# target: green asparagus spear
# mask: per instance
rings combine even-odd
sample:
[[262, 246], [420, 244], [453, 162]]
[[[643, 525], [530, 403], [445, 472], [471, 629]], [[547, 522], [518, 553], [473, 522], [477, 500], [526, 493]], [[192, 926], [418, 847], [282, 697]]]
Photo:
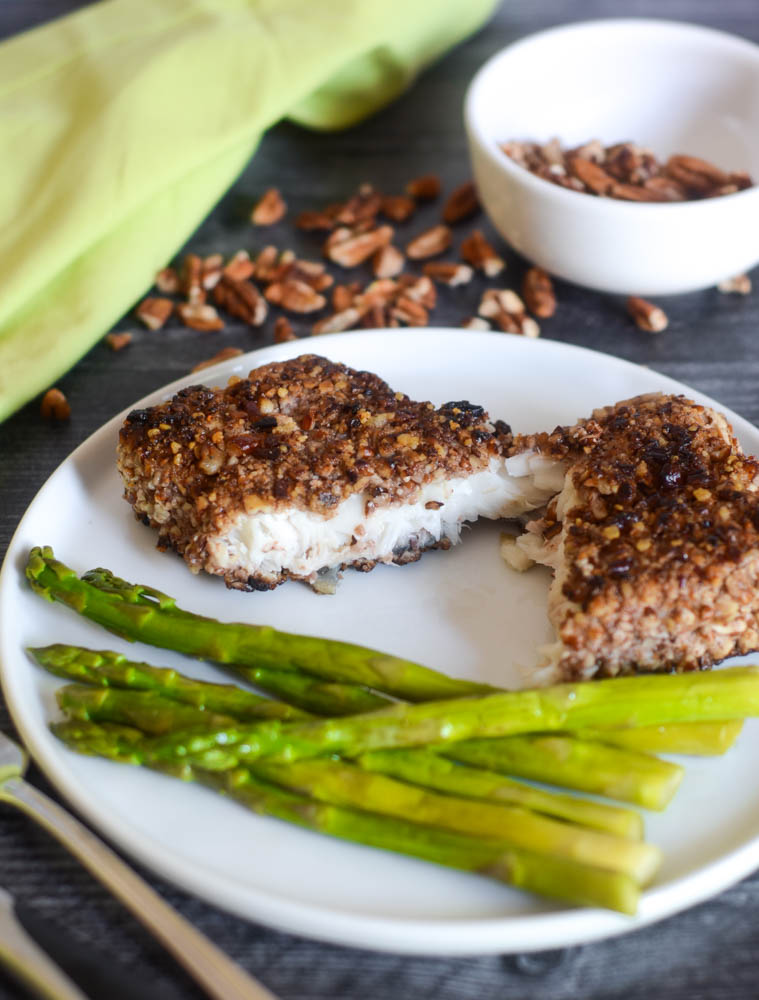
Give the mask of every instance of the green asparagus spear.
[[[506, 847], [498, 841], [452, 833], [397, 819], [317, 802], [281, 789], [258, 778], [245, 768], [221, 773], [208, 772], [186, 765], [178, 776], [206, 784], [259, 814], [277, 817], [318, 832], [497, 879], [513, 886], [576, 904], [606, 907], [627, 914], [635, 914], [639, 893], [638, 886], [629, 876], [567, 859], [537, 854], [532, 851]], [[63, 722], [51, 726], [54, 733], [77, 752], [102, 756], [125, 763], [137, 763], [133, 749], [144, 737], [133, 730], [84, 722]]]
[[594, 802], [580, 797], [547, 791], [512, 779], [494, 771], [467, 766], [424, 749], [407, 750], [380, 750], [361, 755], [356, 761], [363, 769], [379, 773], [450, 795], [514, 805], [563, 820], [631, 839], [642, 839], [643, 825], [640, 815], [632, 809]]
[[229, 669], [258, 688], [310, 714], [330, 716], [352, 715], [376, 710], [393, 702], [389, 699], [360, 685], [321, 680], [300, 672], [226, 664]]
[[424, 701], [480, 693], [490, 689], [485, 685], [455, 679], [413, 662], [350, 643], [280, 632], [271, 627], [234, 623], [223, 623], [179, 609], [171, 597], [149, 587], [127, 583], [104, 569], [92, 570], [79, 579], [73, 570], [55, 559], [51, 547], [38, 547], [31, 550], [26, 569], [27, 578], [35, 592], [49, 600], [58, 600], [120, 636], [221, 663], [283, 671], [301, 671], [332, 681], [363, 685], [412, 701]]
[[281, 764], [259, 761], [251, 765], [252, 772], [258, 777], [321, 801], [339, 806], [360, 808], [370, 812], [402, 818], [413, 817], [415, 822], [456, 832], [497, 839], [510, 846], [530, 849], [542, 854], [565, 857], [627, 874], [641, 885], [649, 884], [662, 858], [658, 849], [641, 841], [619, 837], [549, 818], [519, 807], [444, 795], [379, 774], [364, 771], [352, 764], [332, 759], [322, 760], [316, 759]]
[[460, 762], [502, 773], [570, 788], [636, 804], [648, 809], [661, 810], [668, 804], [682, 780], [684, 769], [678, 765], [650, 755], [564, 734], [526, 734], [494, 739], [467, 740], [453, 745], [438, 744], [435, 749]]
[[291, 719], [308, 717], [306, 713], [284, 703], [271, 700], [233, 685], [224, 685], [190, 678], [173, 669], [156, 667], [143, 662], [132, 661], [122, 654], [107, 650], [96, 651], [64, 644], [55, 644], [41, 648], [32, 648], [28, 650], [36, 662], [55, 675], [86, 684], [139, 691], [153, 691], [172, 700], [194, 706], [207, 712], [218, 713], [241, 720], [273, 718]]
[[335, 753], [351, 758], [373, 749], [416, 746], [533, 732], [616, 727], [742, 717], [759, 714], [759, 667], [736, 667], [708, 673], [636, 676], [602, 680], [592, 683], [563, 684], [548, 688], [410, 705], [400, 704], [371, 713], [337, 719], [282, 722], [273, 719], [254, 726], [237, 725], [209, 732], [170, 733], [151, 741], [150, 752], [156, 760], [182, 758], [207, 769], [224, 769], [265, 757], [286, 761]]
[[[104, 682], [99, 670], [105, 665], [108, 679], [114, 684], [151, 683], [170, 675], [170, 690], [191, 694], [192, 704], [179, 703], [164, 696], [159, 689], [144, 691], [114, 687], [106, 689], [74, 685], [65, 686], [57, 692], [59, 706], [73, 719], [128, 724], [154, 736], [174, 729], [217, 724], [221, 721], [215, 709], [227, 708], [231, 714], [240, 709], [244, 719], [248, 710], [246, 700], [233, 698], [234, 689], [185, 678], [175, 672], [136, 663], [134, 673], [124, 667], [129, 662], [115, 654], [111, 657], [85, 650], [76, 651], [76, 647], [51, 647], [35, 651], [36, 659], [56, 673]], [[589, 802], [575, 797], [540, 790], [494, 773], [458, 764], [423, 749], [380, 751], [365, 755], [359, 760], [364, 769], [383, 773], [447, 793], [470, 798], [506, 802], [611, 833], [639, 839], [643, 833], [640, 817], [632, 810]], [[220, 686], [225, 697], [212, 701]]]
[[616, 746], [646, 753], [665, 753], [704, 756], [724, 754], [734, 743], [743, 728], [743, 719], [733, 719], [710, 722], [677, 723], [620, 730], [587, 730], [576, 734], [579, 738], [599, 741]]

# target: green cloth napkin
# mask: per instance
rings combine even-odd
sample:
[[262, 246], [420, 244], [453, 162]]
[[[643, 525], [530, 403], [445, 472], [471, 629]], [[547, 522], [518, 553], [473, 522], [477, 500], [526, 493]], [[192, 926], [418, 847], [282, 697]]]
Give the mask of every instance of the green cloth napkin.
[[153, 275], [180, 247], [249, 160], [263, 131], [285, 115], [311, 128], [330, 129], [348, 127], [398, 95], [424, 66], [483, 23], [496, 0], [107, 0], [0, 45], [0, 144], [3, 150], [0, 219], [0, 421], [68, 369], [152, 283]]

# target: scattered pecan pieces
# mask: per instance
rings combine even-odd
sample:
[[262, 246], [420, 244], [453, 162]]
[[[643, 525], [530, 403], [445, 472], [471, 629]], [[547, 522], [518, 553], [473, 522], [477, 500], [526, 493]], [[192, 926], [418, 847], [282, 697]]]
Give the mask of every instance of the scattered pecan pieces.
[[361, 318], [361, 314], [360, 310], [354, 307], [350, 307], [337, 313], [335, 313], [317, 322], [312, 328], [312, 334], [316, 335], [323, 334], [343, 332], [353, 328], [358, 324]]
[[136, 310], [136, 317], [149, 329], [155, 331], [162, 328], [174, 310], [174, 304], [171, 299], [159, 297], [146, 297], [138, 306]]
[[197, 363], [190, 371], [193, 373], [203, 370], [219, 363], [240, 355], [243, 353], [241, 349], [229, 346], [222, 349], [214, 356]]
[[483, 272], [486, 277], [495, 277], [505, 269], [505, 261], [500, 257], [492, 246], [487, 240], [481, 230], [475, 229], [462, 243], [460, 249], [461, 257], [474, 268]]
[[278, 316], [275, 322], [273, 339], [275, 343], [281, 343], [298, 339], [289, 320], [283, 316]]
[[333, 262], [345, 268], [351, 268], [359, 265], [372, 256], [380, 249], [390, 243], [394, 232], [393, 228], [388, 225], [384, 225], [364, 232], [356, 233], [346, 227], [341, 227], [333, 231], [325, 246], [325, 255]]
[[234, 281], [242, 281], [253, 276], [255, 270], [255, 266], [247, 251], [241, 250], [236, 253], [232, 257], [223, 268], [223, 274], [224, 278]]
[[459, 326], [464, 329], [483, 331], [488, 331], [492, 330], [491, 324], [484, 317], [476, 316], [466, 318]]
[[268, 313], [268, 307], [264, 298], [252, 282], [245, 280], [233, 280], [225, 274], [213, 290], [213, 297], [216, 304], [232, 316], [240, 319], [252, 326], [261, 326], [265, 320]]
[[732, 294], [749, 295], [752, 289], [752, 285], [750, 277], [746, 274], [740, 274], [722, 281], [717, 286], [719, 291], [726, 294]]
[[165, 295], [176, 294], [180, 292], [181, 285], [179, 275], [173, 267], [166, 267], [157, 272], [155, 279], [156, 288]]
[[190, 303], [201, 303], [205, 301], [205, 291], [202, 286], [203, 268], [203, 260], [196, 254], [190, 253], [185, 256], [183, 260], [180, 278], [180, 290]]
[[59, 421], [65, 421], [69, 419], [71, 414], [71, 409], [67, 399], [63, 392], [57, 388], [50, 388], [43, 396], [40, 405], [40, 413], [43, 418]]
[[255, 206], [251, 214], [251, 222], [258, 226], [270, 226], [280, 221], [286, 213], [287, 207], [278, 189], [272, 188], [267, 190]]
[[334, 219], [337, 224], [353, 227], [364, 222], [374, 223], [375, 217], [380, 210], [382, 203], [382, 196], [369, 184], [363, 184], [359, 189], [335, 214]]
[[302, 314], [306, 314], [318, 311], [326, 306], [326, 298], [315, 290], [311, 285], [304, 281], [294, 278], [288, 278], [282, 282], [275, 282], [267, 286], [264, 293], [266, 298], [270, 303], [281, 306], [285, 310]]
[[640, 329], [652, 333], [660, 333], [668, 327], [668, 318], [661, 308], [638, 296], [632, 296], [627, 299], [626, 306], [628, 313]]
[[510, 289], [487, 289], [483, 295], [478, 310], [480, 316], [490, 320], [504, 332], [520, 334], [532, 338], [538, 337], [541, 331], [535, 320], [527, 315], [525, 305], [517, 293]]
[[436, 256], [446, 251], [452, 243], [452, 234], [450, 229], [447, 225], [439, 224], [423, 232], [411, 240], [406, 247], [406, 255], [413, 260], [420, 260]]
[[424, 275], [442, 284], [452, 287], [469, 283], [473, 276], [473, 269], [467, 264], [452, 262], [427, 262], [423, 268]]
[[431, 174], [426, 174], [408, 182], [406, 186], [406, 193], [411, 197], [417, 200], [433, 200], [440, 196], [442, 185], [440, 179], [437, 175]]
[[[193, 329], [206, 332], [213, 332], [223, 329], [224, 323], [214, 306], [201, 302], [179, 303], [177, 310], [184, 324]], [[216, 292], [220, 285], [213, 291]]]
[[652, 153], [632, 142], [617, 143], [606, 148], [596, 139], [573, 149], [564, 151], [557, 139], [553, 139], [546, 143], [508, 141], [500, 148], [517, 164], [542, 178], [571, 189], [604, 197], [642, 202], [669, 202], [716, 197], [737, 192], [753, 185], [751, 177], [743, 171], [726, 172], [715, 165], [698, 157], [681, 154], [673, 155], [663, 164]]
[[404, 254], [396, 247], [391, 244], [387, 244], [376, 252], [372, 259], [372, 267], [375, 278], [379, 279], [396, 277], [403, 269], [405, 262]]
[[442, 214], [443, 221], [448, 224], [455, 224], [471, 217], [481, 209], [475, 186], [472, 181], [468, 181], [456, 188], [450, 195], [445, 203]]
[[413, 198], [402, 195], [395, 196], [386, 196], [382, 199], [380, 211], [385, 216], [395, 222], [401, 223], [409, 219], [416, 209], [416, 203]]
[[522, 292], [527, 307], [531, 313], [540, 318], [548, 318], [554, 315], [556, 308], [556, 298], [551, 278], [546, 271], [536, 266], [528, 269], [524, 276]]
[[112, 351], [117, 352], [125, 348], [131, 343], [133, 336], [131, 332], [125, 331], [108, 333], [105, 338], [106, 342]]

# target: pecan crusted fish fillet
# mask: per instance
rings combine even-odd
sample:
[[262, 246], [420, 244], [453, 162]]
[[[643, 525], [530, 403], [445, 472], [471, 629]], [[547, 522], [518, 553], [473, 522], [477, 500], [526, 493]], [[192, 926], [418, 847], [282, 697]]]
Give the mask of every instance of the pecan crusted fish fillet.
[[507, 474], [504, 461], [513, 436], [505, 423], [491, 424], [482, 408], [463, 401], [437, 407], [393, 391], [378, 377], [309, 354], [292, 360], [263, 366], [219, 389], [191, 385], [163, 404], [130, 413], [120, 432], [118, 463], [127, 497], [136, 514], [159, 531], [159, 545], [177, 550], [195, 573], [200, 570], [223, 576], [228, 586], [244, 590], [272, 588], [289, 577], [314, 583], [321, 572], [351, 566], [365, 571], [378, 563], [416, 561], [424, 548], [447, 547], [458, 539], [462, 523], [479, 517], [512, 516], [545, 504], [558, 487], [556, 476], [543, 483], [539, 473], [515, 478]]
[[593, 417], [574, 426], [515, 440], [511, 469], [517, 473], [527, 454], [551, 457], [567, 470], [564, 486], [540, 519], [530, 523], [516, 545], [532, 558], [556, 571], [549, 595], [549, 616], [557, 632], [557, 642], [546, 650], [552, 668], [546, 671], [552, 678], [573, 679], [656, 670], [689, 670], [707, 667], [727, 657], [757, 650], [759, 641], [759, 463], [744, 455], [722, 415], [679, 396], [654, 394], [635, 398], [594, 412]]

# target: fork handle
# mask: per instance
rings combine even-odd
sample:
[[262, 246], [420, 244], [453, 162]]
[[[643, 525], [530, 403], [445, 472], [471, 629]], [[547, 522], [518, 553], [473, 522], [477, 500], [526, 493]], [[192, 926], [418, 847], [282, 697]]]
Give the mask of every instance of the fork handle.
[[60, 842], [152, 932], [205, 990], [215, 1000], [278, 1000], [271, 992], [246, 973], [206, 937], [162, 899], [150, 886], [103, 842], [71, 814], [46, 795], [20, 777], [13, 777], [0, 784], [0, 799], [15, 805], [33, 818]]

